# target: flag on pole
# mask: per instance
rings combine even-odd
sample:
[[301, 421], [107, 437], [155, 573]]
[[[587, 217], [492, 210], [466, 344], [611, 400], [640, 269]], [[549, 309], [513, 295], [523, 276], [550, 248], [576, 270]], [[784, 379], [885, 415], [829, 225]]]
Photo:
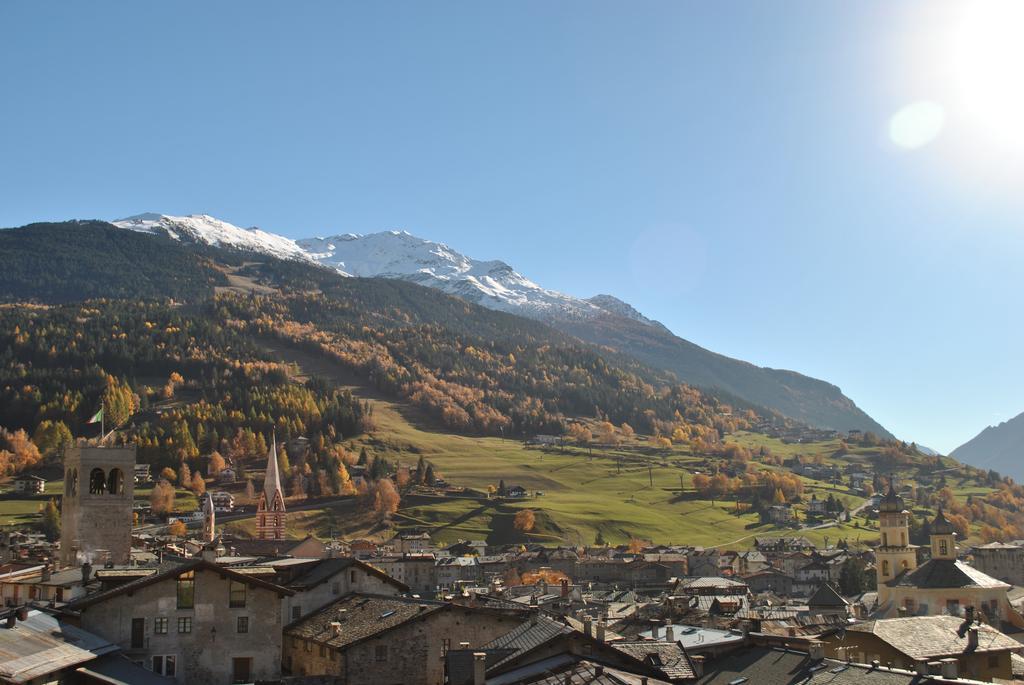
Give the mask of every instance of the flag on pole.
[[89, 424], [93, 424], [101, 422], [104, 419], [103, 414], [104, 412], [102, 407], [98, 412], [91, 417], [87, 422]]

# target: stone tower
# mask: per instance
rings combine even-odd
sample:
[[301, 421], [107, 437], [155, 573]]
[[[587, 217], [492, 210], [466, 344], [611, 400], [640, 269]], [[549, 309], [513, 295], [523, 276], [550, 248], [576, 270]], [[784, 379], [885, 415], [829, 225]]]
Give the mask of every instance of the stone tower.
[[64, 489], [62, 508], [61, 562], [63, 566], [77, 566], [86, 561], [95, 564], [110, 561], [116, 564], [127, 564], [130, 559], [133, 507], [134, 470], [136, 455], [136, 447], [99, 447], [77, 446], [68, 450], [65, 456]]
[[215, 512], [212, 497], [210, 493], [206, 492], [203, 502], [202, 509], [203, 516], [202, 541], [207, 543], [215, 541]]
[[889, 488], [879, 505], [880, 544], [875, 552], [878, 593], [878, 601], [881, 606], [888, 598], [888, 587], [886, 583], [905, 571], [912, 571], [917, 568], [916, 546], [909, 544], [909, 512], [905, 509], [903, 500], [895, 491], [892, 478], [890, 479]]
[[275, 437], [272, 441], [272, 445], [268, 457], [264, 486], [257, 505], [257, 537], [260, 539], [285, 540], [285, 529], [286, 515], [284, 498], [280, 480]]

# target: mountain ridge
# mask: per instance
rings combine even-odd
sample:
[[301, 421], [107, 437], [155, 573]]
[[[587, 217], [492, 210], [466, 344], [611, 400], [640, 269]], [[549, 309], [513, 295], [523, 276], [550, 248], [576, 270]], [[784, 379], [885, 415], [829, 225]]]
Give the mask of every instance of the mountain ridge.
[[958, 460], [989, 468], [1003, 474], [1011, 476], [1019, 482], [1024, 481], [1024, 464], [1021, 458], [1024, 454], [1024, 412], [1008, 420], [985, 428], [976, 436], [953, 450], [950, 455]]
[[683, 382], [720, 391], [813, 426], [841, 431], [860, 430], [873, 432], [884, 438], [893, 437], [883, 426], [866, 414], [835, 385], [792, 371], [762, 367], [710, 351], [681, 337], [614, 296], [602, 294], [585, 299], [543, 288], [501, 260], [474, 260], [443, 243], [421, 239], [405, 231], [392, 230], [362, 235], [350, 233], [294, 240], [255, 228], [244, 229], [207, 215], [174, 216], [148, 213], [113, 221], [118, 228], [163, 236], [173, 240], [253, 251], [296, 262], [320, 264], [344, 276], [392, 278], [409, 281], [439, 290], [482, 306], [539, 320], [575, 337], [608, 348], [674, 374]]

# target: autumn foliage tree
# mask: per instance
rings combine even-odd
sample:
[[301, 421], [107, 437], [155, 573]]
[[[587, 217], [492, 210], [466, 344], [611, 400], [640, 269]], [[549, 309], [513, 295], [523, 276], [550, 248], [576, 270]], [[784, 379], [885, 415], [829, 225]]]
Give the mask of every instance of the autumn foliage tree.
[[150, 505], [153, 512], [159, 515], [164, 515], [173, 511], [175, 499], [175, 488], [166, 480], [161, 479], [155, 485], [150, 494]]
[[523, 532], [529, 532], [533, 530], [536, 519], [534, 511], [530, 509], [523, 509], [516, 513], [514, 520], [514, 526], [516, 530]]
[[392, 481], [388, 478], [383, 478], [375, 483], [373, 488], [374, 492], [373, 508], [378, 520], [384, 521], [398, 510], [401, 498]]

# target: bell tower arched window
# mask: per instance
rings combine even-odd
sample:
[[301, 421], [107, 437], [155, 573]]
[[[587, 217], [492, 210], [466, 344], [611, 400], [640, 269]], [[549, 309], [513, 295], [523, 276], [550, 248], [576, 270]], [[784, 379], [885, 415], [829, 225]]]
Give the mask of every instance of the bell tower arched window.
[[89, 494], [102, 494], [106, 492], [106, 479], [103, 470], [99, 468], [95, 468], [90, 472], [89, 485]]
[[124, 495], [124, 478], [120, 469], [115, 468], [110, 471], [107, 480], [107, 493], [115, 495]]

